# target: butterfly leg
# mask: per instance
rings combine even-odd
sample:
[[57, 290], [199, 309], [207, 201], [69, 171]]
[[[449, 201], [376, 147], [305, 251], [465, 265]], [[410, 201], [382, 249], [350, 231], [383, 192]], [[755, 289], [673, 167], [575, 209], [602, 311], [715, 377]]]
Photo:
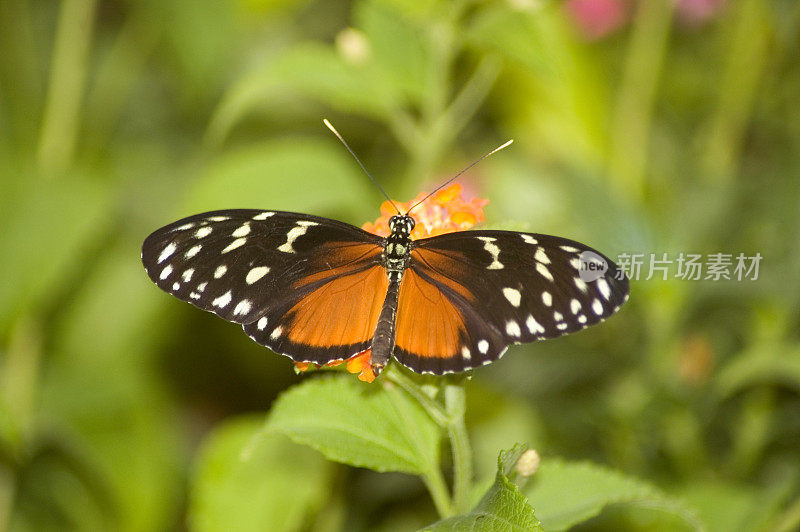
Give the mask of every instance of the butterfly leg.
[[388, 287], [387, 292], [377, 324], [372, 344], [371, 365], [376, 376], [378, 375], [389, 361], [395, 346], [395, 330], [396, 318], [400, 285], [400, 280], [393, 278], [394, 276], [390, 274], [390, 281]]

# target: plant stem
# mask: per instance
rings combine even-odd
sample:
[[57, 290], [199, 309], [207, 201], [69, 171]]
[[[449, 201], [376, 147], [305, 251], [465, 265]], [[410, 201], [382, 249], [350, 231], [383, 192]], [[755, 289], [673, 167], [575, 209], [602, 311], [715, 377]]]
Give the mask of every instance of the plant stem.
[[4, 532], [8, 530], [11, 519], [13, 508], [16, 488], [15, 484], [16, 482], [15, 475], [12, 469], [4, 465], [0, 465], [0, 532]]
[[652, 0], [638, 4], [621, 86], [618, 94], [617, 105], [611, 135], [611, 149], [609, 161], [609, 171], [618, 186], [635, 198], [641, 199], [643, 194], [653, 109], [657, 85], [667, 47], [672, 17], [673, 2], [669, 0]]
[[472, 453], [464, 418], [466, 409], [466, 395], [462, 382], [458, 384], [446, 384], [444, 390], [445, 406], [450, 419], [448, 426], [448, 433], [453, 455], [454, 474], [453, 501], [456, 513], [466, 513], [469, 509], [473, 473], [472, 464]]
[[61, 5], [52, 57], [40, 140], [38, 148], [38, 163], [41, 170], [48, 173], [64, 171], [71, 162], [79, 129], [79, 113], [84, 92], [90, 43], [95, 15], [96, 0], [65, 0]]
[[440, 119], [445, 122], [446, 132], [450, 134], [448, 141], [452, 140], [466, 125], [485, 100], [498, 77], [501, 69], [501, 61], [493, 55], [486, 55], [482, 59], [469, 79], [458, 93]]
[[774, 30], [770, 23], [769, 6], [762, 0], [746, 0], [735, 5], [737, 12], [732, 22], [733, 32], [726, 68], [717, 88], [719, 95], [704, 153], [705, 176], [711, 180], [728, 180], [733, 176], [740, 155], [742, 139], [751, 116], [759, 88], [763, 82], [763, 73], [769, 62], [774, 60], [771, 42]]
[[450, 497], [447, 485], [439, 468], [432, 470], [430, 474], [424, 474], [420, 476], [423, 481], [430, 494], [435, 507], [440, 517], [445, 518], [455, 514], [453, 502]]
[[774, 529], [777, 532], [788, 532], [792, 530], [797, 530], [800, 525], [800, 498], [796, 498], [792, 503], [781, 515]]
[[450, 421], [448, 414], [440, 404], [426, 394], [418, 384], [399, 370], [393, 368], [387, 375], [387, 378], [402, 388], [421, 404], [421, 405], [436, 423], [442, 428], [446, 428]]

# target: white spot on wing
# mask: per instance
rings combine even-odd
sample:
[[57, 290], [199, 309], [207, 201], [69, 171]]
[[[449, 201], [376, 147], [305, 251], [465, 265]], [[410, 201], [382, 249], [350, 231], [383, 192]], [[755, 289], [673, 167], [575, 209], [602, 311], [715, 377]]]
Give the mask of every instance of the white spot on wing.
[[216, 298], [212, 301], [212, 305], [221, 308], [223, 308], [231, 302], [232, 296], [230, 289], [223, 295]]
[[560, 322], [556, 324], [557, 329], [562, 330], [563, 330], [567, 329], [568, 325], [568, 324], [564, 322]]
[[315, 222], [305, 221], [298, 221], [297, 226], [290, 229], [287, 235], [287, 242], [276, 248], [280, 251], [287, 253], [294, 253], [295, 251], [292, 246], [296, 239], [305, 234], [306, 234], [308, 226], [319, 225]]
[[252, 269], [248, 272], [245, 279], [247, 284], [252, 284], [256, 282], [264, 276], [269, 272], [270, 268], [265, 266], [260, 266]]
[[596, 282], [597, 287], [602, 295], [604, 299], [609, 300], [611, 294], [611, 290], [609, 285], [605, 278], [599, 278]]
[[215, 216], [207, 218], [207, 220], [215, 222], [219, 222], [228, 220], [231, 218], [227, 216]]
[[198, 244], [189, 249], [185, 254], [185, 258], [191, 258], [198, 254], [202, 247], [202, 246]]
[[560, 248], [565, 251], [570, 253], [574, 253], [578, 251], [578, 249], [574, 247], [566, 245], [561, 245]]
[[488, 341], [484, 340], [480, 340], [477, 345], [478, 349], [480, 353], [484, 354], [488, 353], [489, 345]]
[[172, 273], [173, 269], [172, 265], [168, 265], [161, 271], [160, 278], [161, 280], [165, 280]]
[[202, 282], [204, 283], [199, 284], [197, 288], [197, 289], [199, 292], [203, 292], [205, 289], [208, 283], [206, 282]]
[[470, 350], [467, 346], [463, 346], [461, 350], [462, 357], [466, 360], [471, 360], [471, 354]]
[[256, 220], [264, 220], [271, 216], [273, 216], [276, 212], [272, 212], [266, 211], [256, 215], [251, 219]]
[[240, 315], [247, 314], [250, 310], [252, 306], [250, 300], [244, 299], [238, 303], [234, 309], [234, 315]]
[[245, 222], [245, 223], [235, 230], [232, 234], [233, 237], [238, 238], [243, 237], [249, 234], [250, 232], [250, 226], [249, 222]]
[[579, 277], [575, 277], [573, 280], [576, 287], [584, 293], [588, 292], [587, 291], [587, 286], [585, 281]]
[[268, 321], [267, 317], [263, 317], [259, 319], [257, 323], [257, 328], [262, 331], [266, 328]]
[[521, 295], [520, 291], [513, 288], [503, 288], [503, 293], [507, 300], [515, 307], [519, 307], [521, 300]]
[[550, 307], [552, 304], [552, 295], [547, 291], [543, 291], [541, 295], [542, 301], [544, 305]]
[[563, 320], [563, 316], [560, 312], [556, 311], [553, 314], [555, 321], [561, 321]]
[[602, 304], [599, 299], [595, 298], [592, 303], [592, 309], [596, 315], [601, 315], [603, 312], [603, 308]]
[[246, 238], [242, 237], [243, 238], [238, 238], [232, 242], [225, 248], [223, 249], [221, 253], [224, 254], [237, 248], [240, 247], [246, 243]]
[[581, 310], [582, 306], [579, 300], [573, 298], [570, 303], [570, 308], [573, 314], [576, 314]]
[[534, 245], [538, 244], [538, 242], [535, 238], [530, 235], [526, 234], [522, 234], [520, 235], [524, 242], [529, 244]]
[[536, 265], [536, 269], [538, 273], [547, 279], [552, 282], [554, 279], [551, 273], [547, 267], [543, 264], [541, 262], [537, 262]]
[[177, 291], [180, 287], [180, 283], [178, 282], [174, 282], [172, 286], [173, 291]]
[[157, 265], [163, 262], [173, 254], [177, 248], [176, 242], [172, 242], [163, 249], [157, 260]]
[[544, 333], [545, 331], [544, 327], [536, 321], [532, 315], [529, 315], [526, 320], [526, 326], [531, 334], [535, 334], [536, 335]]
[[577, 317], [578, 322], [582, 324], [586, 323], [587, 321], [587, 319], [585, 315], [581, 314], [580, 313]]
[[193, 228], [196, 224], [192, 222], [185, 224], [178, 227], [173, 230], [175, 231], [184, 231]]
[[209, 235], [212, 231], [211, 227], [205, 226], [200, 228], [195, 232], [194, 236], [199, 239], [199, 238], [203, 238]]
[[221, 265], [216, 268], [216, 269], [214, 273], [214, 278], [221, 278], [227, 271], [227, 266], [225, 265]]
[[511, 336], [518, 337], [521, 335], [521, 331], [519, 325], [516, 321], [512, 320], [506, 323], [506, 333]]
[[283, 327], [279, 326], [274, 329], [270, 335], [270, 338], [274, 340], [278, 338], [282, 333], [282, 328]]
[[194, 270], [193, 268], [189, 268], [183, 272], [181, 276], [184, 281], [185, 282], [189, 282], [193, 276]]
[[484, 249], [490, 254], [492, 258], [492, 262], [485, 269], [501, 269], [505, 266], [499, 261], [500, 248], [494, 243], [496, 239], [492, 237], [476, 237], [480, 240], [484, 241]]
[[545, 265], [551, 262], [549, 258], [542, 247], [538, 247], [534, 255], [534, 259], [539, 262]]
[[190, 294], [190, 298], [195, 300], [200, 299], [200, 294], [196, 292], [191, 292]]

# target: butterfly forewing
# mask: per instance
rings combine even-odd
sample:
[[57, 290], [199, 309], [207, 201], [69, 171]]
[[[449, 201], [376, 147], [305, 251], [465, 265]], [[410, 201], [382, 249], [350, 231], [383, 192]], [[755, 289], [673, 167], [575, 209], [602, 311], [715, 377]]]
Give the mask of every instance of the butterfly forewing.
[[[501, 357], [508, 345], [555, 337], [582, 329], [599, 322], [614, 313], [627, 298], [629, 288], [628, 281], [613, 262], [598, 252], [578, 242], [553, 236], [502, 231], [466, 231], [443, 235], [415, 242], [407, 275], [413, 282], [401, 294], [398, 314], [396, 359], [417, 372], [445, 373], [462, 371], [488, 363]], [[431, 293], [439, 294], [448, 300], [435, 305], [443, 312], [426, 305]], [[587, 262], [606, 264], [604, 272], [587, 272]], [[425, 308], [426, 320], [403, 305]], [[440, 338], [433, 347], [429, 338]]]
[[377, 316], [385, 293], [385, 273], [380, 263], [383, 239], [350, 225], [320, 217], [287, 212], [239, 209], [209, 212], [185, 218], [162, 228], [150, 235], [143, 244], [142, 260], [150, 278], [162, 289], [178, 298], [230, 321], [242, 324], [253, 340], [296, 360], [324, 363], [348, 357], [367, 348], [374, 330], [373, 315]]

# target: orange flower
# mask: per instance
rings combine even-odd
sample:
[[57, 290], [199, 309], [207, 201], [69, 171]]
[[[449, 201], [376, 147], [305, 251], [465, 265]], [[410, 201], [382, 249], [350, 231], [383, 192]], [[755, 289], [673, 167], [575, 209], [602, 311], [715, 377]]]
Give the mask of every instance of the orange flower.
[[[485, 220], [483, 207], [489, 203], [487, 199], [472, 198], [468, 200], [463, 197], [463, 189], [460, 184], [454, 183], [442, 189], [415, 207], [412, 214], [416, 224], [411, 236], [414, 239], [425, 238], [452, 232], [468, 229]], [[370, 383], [376, 378], [371, 365], [371, 348], [344, 360], [336, 360], [324, 365], [329, 368], [346, 362], [347, 371], [354, 374], [358, 373], [359, 380]], [[388, 200], [381, 205], [381, 216], [373, 222], [363, 224], [362, 229], [381, 236], [388, 236], [390, 232], [388, 224], [389, 218], [398, 213]], [[404, 213], [427, 195], [424, 191], [408, 202], [395, 202], [398, 208]], [[295, 363], [296, 370], [301, 372], [317, 368], [317, 364]]]
[[[411, 235], [413, 239], [425, 238], [447, 233], [468, 229], [485, 220], [483, 208], [489, 201], [485, 199], [472, 198], [468, 200], [463, 197], [463, 187], [458, 183], [454, 183], [439, 191], [415, 208], [412, 213], [416, 226]], [[391, 203], [387, 201], [381, 205], [381, 215], [374, 223], [368, 222], [361, 226], [363, 230], [382, 236], [388, 236], [390, 232], [388, 225], [389, 218], [397, 213]], [[428, 194], [423, 192], [409, 202], [396, 202], [397, 207], [404, 213]]]
[[[358, 373], [359, 380], [370, 383], [373, 382], [376, 377], [373, 371], [370, 363], [371, 353], [371, 349], [368, 349], [345, 360], [335, 360], [328, 363], [323, 367], [334, 367], [346, 362], [346, 367], [349, 372], [354, 374]], [[296, 372], [304, 372], [310, 369], [317, 369], [320, 367], [316, 364], [305, 362], [294, 362]]]

